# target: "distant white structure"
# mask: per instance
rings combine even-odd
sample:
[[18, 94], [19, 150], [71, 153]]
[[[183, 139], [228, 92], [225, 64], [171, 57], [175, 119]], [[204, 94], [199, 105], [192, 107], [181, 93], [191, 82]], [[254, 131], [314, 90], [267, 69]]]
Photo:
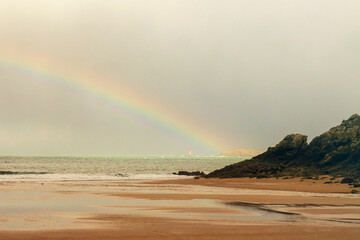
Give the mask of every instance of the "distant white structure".
[[188, 156], [191, 156], [192, 154], [191, 148], [189, 148], [188, 152]]

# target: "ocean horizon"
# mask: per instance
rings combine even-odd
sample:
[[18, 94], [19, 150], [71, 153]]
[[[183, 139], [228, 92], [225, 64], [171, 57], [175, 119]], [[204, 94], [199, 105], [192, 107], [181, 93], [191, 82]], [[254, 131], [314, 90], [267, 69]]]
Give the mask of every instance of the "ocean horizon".
[[178, 178], [183, 176], [174, 175], [173, 172], [184, 171], [202, 171], [206, 173], [219, 169], [227, 165], [242, 161], [251, 157], [215, 156], [188, 156], [185, 155], [181, 156], [0, 156], [0, 180], [7, 181], [28, 181], [41, 179], [45, 181], [58, 180], [121, 180]]

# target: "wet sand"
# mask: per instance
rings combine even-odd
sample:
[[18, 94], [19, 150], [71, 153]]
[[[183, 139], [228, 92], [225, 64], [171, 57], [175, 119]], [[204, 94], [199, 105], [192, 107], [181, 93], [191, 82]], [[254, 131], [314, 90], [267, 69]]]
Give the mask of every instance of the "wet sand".
[[[111, 229], [97, 229], [85, 230], [77, 229], [73, 230], [17, 232], [4, 231], [0, 232], [0, 239], [24, 239], [28, 240], [49, 239], [89, 239], [93, 240], [104, 239], [145, 239], [149, 240], [162, 239], [236, 239], [252, 240], [273, 239], [281, 240], [310, 239], [318, 239], [322, 240], [333, 239], [337, 239], [352, 240], [358, 238], [359, 230], [355, 227], [313, 226], [300, 226], [292, 225], [270, 226], [266, 225], [262, 226], [246, 225], [237, 226], [231, 225], [219, 225], [204, 223], [165, 220], [163, 219], [133, 218], [129, 216], [125, 219], [108, 216], [103, 216], [98, 218], [119, 223]], [[127, 222], [127, 224], [121, 223], [122, 220]]]
[[[304, 179], [302, 183], [297, 179], [203, 179], [197, 180], [189, 179], [143, 182], [128, 181], [120, 182], [101, 181], [25, 182], [1, 182], [0, 187], [0, 239], [251, 239], [356, 239], [360, 233], [360, 194], [348, 194], [348, 185], [326, 184], [319, 182], [311, 184]], [[304, 188], [308, 191], [299, 191]]]
[[[339, 182], [343, 179], [339, 178], [332, 180], [331, 181], [332, 177], [328, 176], [320, 176], [318, 180], [310, 179], [294, 178], [290, 179], [278, 178], [280, 179], [270, 178], [259, 179], [253, 178], [244, 178], [216, 179], [206, 179], [202, 178], [198, 179], [190, 178], [184, 179], [168, 180], [154, 181], [151, 183], [158, 184], [187, 184], [192, 185], [211, 186], [231, 188], [254, 189], [269, 190], [292, 191], [308, 192], [319, 193], [350, 193], [352, 189], [348, 184], [334, 183]], [[334, 182], [330, 184], [326, 184], [326, 182]]]

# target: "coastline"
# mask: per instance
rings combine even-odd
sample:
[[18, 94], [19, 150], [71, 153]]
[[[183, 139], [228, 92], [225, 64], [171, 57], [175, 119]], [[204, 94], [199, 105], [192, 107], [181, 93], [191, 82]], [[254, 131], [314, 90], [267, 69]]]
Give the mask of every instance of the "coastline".
[[[360, 194], [344, 194], [344, 188], [339, 189], [335, 184], [316, 183], [308, 192], [298, 191], [308, 184], [305, 180], [301, 182], [297, 179], [199, 179], [188, 178], [175, 180], [119, 181], [103, 181], [1, 182], [0, 187], [0, 239], [171, 239], [300, 239], [345, 239], [352, 239], [359, 233], [360, 205]], [[316, 192], [320, 184], [325, 187], [322, 192]]]
[[156, 184], [179, 184], [190, 185], [209, 186], [229, 188], [254, 189], [265, 190], [294, 191], [304, 192], [323, 193], [350, 193], [353, 188], [347, 184], [341, 184], [340, 182], [342, 178], [336, 178], [334, 179], [330, 176], [320, 176], [318, 180], [313, 179], [299, 178], [260, 178], [262, 179], [243, 177], [245, 178], [206, 178], [208, 179], [202, 178], [196, 179], [192, 178], [176, 179], [153, 181], [149, 183]]

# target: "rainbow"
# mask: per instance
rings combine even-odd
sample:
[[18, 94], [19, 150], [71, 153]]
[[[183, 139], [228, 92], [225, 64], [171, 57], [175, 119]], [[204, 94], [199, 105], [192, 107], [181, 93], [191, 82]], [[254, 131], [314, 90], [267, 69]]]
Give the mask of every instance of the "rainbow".
[[144, 99], [133, 91], [122, 86], [117, 86], [115, 81], [107, 80], [104, 81], [102, 77], [94, 77], [94, 75], [68, 73], [62, 69], [56, 63], [56, 68], [49, 67], [38, 58], [21, 56], [20, 58], [15, 55], [6, 55], [0, 54], [0, 69], [6, 69], [11, 72], [24, 76], [31, 81], [36, 80], [52, 84], [59, 85], [64, 88], [75, 94], [82, 93], [101, 102], [112, 105], [112, 110], [127, 116], [128, 118], [161, 134], [170, 137], [175, 140], [184, 147], [184, 152], [187, 147], [193, 148], [197, 152], [204, 154], [219, 154], [221, 150], [224, 150], [226, 145], [219, 142], [216, 136], [210, 134], [205, 130], [172, 116], [161, 110], [151, 103], [148, 99]]

